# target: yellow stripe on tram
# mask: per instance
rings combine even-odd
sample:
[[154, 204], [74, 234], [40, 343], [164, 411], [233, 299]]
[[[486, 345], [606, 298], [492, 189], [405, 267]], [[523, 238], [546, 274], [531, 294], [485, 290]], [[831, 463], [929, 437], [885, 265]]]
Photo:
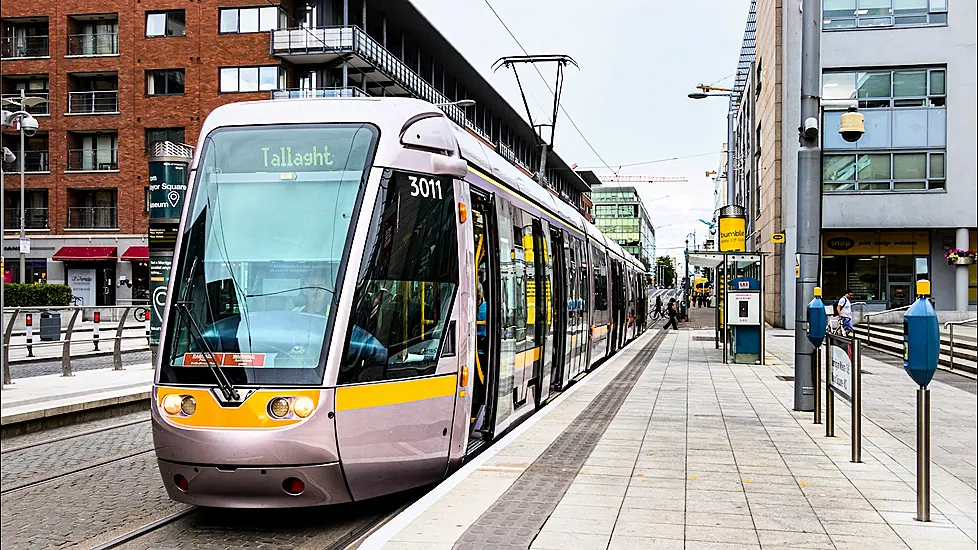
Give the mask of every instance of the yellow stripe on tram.
[[399, 404], [454, 395], [457, 378], [456, 374], [421, 379], [350, 386], [338, 387], [336, 391], [336, 411], [343, 411]]

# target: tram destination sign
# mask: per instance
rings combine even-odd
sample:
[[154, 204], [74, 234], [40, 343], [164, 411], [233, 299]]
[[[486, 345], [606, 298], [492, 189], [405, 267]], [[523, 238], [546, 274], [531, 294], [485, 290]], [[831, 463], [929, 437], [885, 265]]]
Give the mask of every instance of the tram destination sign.
[[835, 393], [851, 403], [852, 399], [853, 377], [853, 343], [847, 340], [829, 337], [830, 346], [829, 348], [830, 374], [831, 378], [828, 382]]

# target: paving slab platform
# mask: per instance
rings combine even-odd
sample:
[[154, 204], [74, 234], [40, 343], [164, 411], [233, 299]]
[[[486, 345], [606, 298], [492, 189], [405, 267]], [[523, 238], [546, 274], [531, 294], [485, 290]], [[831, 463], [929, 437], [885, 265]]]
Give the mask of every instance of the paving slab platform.
[[149, 400], [154, 371], [150, 363], [127, 366], [124, 370], [102, 369], [76, 372], [73, 376], [48, 375], [14, 379], [14, 384], [3, 386], [0, 398], [0, 412], [3, 427], [65, 415], [142, 401]]
[[895, 361], [863, 355], [862, 463], [850, 463], [849, 404], [836, 399], [835, 438], [825, 438], [824, 425], [813, 425], [813, 414], [793, 411], [793, 382], [777, 378], [793, 376], [793, 333], [768, 329], [766, 365], [723, 364], [709, 331], [688, 328], [642, 337], [372, 535], [359, 548], [444, 550], [451, 549], [748, 549], [752, 548], [973, 549], [978, 545], [978, 490], [976, 486], [978, 401], [973, 390], [935, 380], [932, 384], [932, 522], [916, 522], [915, 386]]

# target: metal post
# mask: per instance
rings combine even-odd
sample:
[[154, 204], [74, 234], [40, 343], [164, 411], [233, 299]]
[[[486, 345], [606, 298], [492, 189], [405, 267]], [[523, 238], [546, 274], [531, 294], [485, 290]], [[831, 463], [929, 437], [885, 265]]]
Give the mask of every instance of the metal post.
[[952, 372], [954, 369], [954, 333], [953, 335], [954, 328], [954, 324], [952, 324], [948, 327], [950, 331], [949, 342], [949, 367]]
[[[820, 186], [821, 160], [818, 137], [810, 139], [800, 132], [800, 148], [798, 152], [797, 213], [797, 252], [799, 259], [799, 276], [796, 281], [795, 368], [794, 410], [811, 411], [814, 407], [814, 390], [811, 369], [811, 354], [813, 347], [808, 340], [804, 327], [806, 310], [803, 306], [811, 297], [818, 280], [820, 256], [821, 200]], [[802, 11], [801, 124], [808, 118], [819, 119], [820, 99], [820, 52], [821, 0], [802, 0]]]
[[75, 308], [66, 331], [64, 338], [62, 353], [62, 376], [67, 377], [73, 376], [71, 366], [71, 352], [70, 347], [73, 330], [78, 316], [81, 311], [81, 308]]
[[734, 111], [728, 107], [727, 124], [727, 172], [726, 191], [727, 195], [725, 204], [734, 204], [735, 198], [734, 158]]
[[917, 521], [930, 522], [930, 388], [919, 387], [917, 391], [917, 517]]
[[826, 414], [825, 423], [825, 437], [834, 437], [834, 393], [829, 382], [831, 379], [831, 342], [826, 347], [825, 362], [826, 397], [825, 410]]
[[852, 340], [853, 352], [853, 363], [854, 371], [852, 376], [853, 386], [852, 384], [851, 421], [852, 428], [851, 457], [851, 462], [856, 463], [861, 463], [861, 352], [859, 342], [854, 339]]
[[25, 316], [26, 338], [26, 342], [28, 354], [27, 357], [34, 357], [32, 348], [33, 340], [33, 314], [28, 312]]
[[116, 329], [116, 337], [114, 342], [113, 365], [113, 370], [123, 370], [122, 359], [121, 355], [122, 351], [121, 348], [125, 326], [130, 311], [133, 307], [127, 307], [124, 312]]
[[[26, 283], [26, 256], [22, 249], [19, 245], [25, 237], [25, 134], [23, 126], [23, 116], [18, 124], [20, 137], [20, 204], [19, 209], [20, 213], [19, 234], [20, 241], [18, 242], [19, 256], [19, 264], [20, 272], [19, 279], [21, 284]], [[24, 90], [21, 90], [21, 104], [23, 106]]]
[[822, 424], [821, 409], [821, 375], [822, 357], [821, 348], [816, 348], [814, 351], [814, 383], [815, 391], [814, 418], [814, 424]]
[[93, 317], [93, 333], [92, 337], [95, 351], [99, 351], [99, 340], [100, 336], [99, 332], [100, 326], [100, 311], [95, 311]]

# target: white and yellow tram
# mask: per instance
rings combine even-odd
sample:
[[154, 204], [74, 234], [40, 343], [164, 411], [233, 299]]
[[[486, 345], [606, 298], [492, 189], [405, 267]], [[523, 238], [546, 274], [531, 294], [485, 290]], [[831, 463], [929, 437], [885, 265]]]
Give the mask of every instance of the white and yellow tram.
[[307, 506], [361, 500], [438, 481], [645, 329], [647, 298], [642, 265], [572, 209], [427, 102], [401, 98], [245, 102], [219, 107], [206, 118], [193, 160], [167, 296], [152, 407], [154, 443], [164, 484], [174, 500], [214, 507], [276, 507]]

